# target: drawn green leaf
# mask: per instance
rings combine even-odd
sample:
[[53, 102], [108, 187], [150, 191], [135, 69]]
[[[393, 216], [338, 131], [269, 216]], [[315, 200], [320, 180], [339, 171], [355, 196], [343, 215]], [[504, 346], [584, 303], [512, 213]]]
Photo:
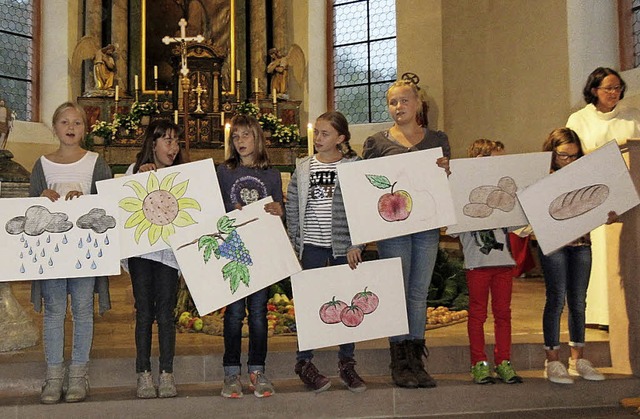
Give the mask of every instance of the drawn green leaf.
[[249, 270], [246, 265], [236, 261], [231, 261], [222, 267], [222, 271], [225, 282], [228, 278], [231, 292], [233, 295], [237, 290], [241, 282], [248, 286], [250, 278]]
[[237, 228], [233, 226], [233, 225], [236, 220], [234, 219], [230, 219], [228, 216], [224, 215], [219, 219], [217, 223], [217, 227], [220, 232], [224, 234], [228, 234], [235, 230]]
[[391, 187], [392, 185], [388, 178], [386, 176], [380, 175], [365, 175], [366, 177], [372, 185], [380, 189], [386, 189]]
[[[204, 248], [203, 259], [206, 264], [210, 260], [212, 253], [215, 255], [218, 249], [218, 241], [214, 238], [210, 236], [201, 236], [198, 242], [198, 250]], [[218, 258], [220, 256], [215, 256]]]

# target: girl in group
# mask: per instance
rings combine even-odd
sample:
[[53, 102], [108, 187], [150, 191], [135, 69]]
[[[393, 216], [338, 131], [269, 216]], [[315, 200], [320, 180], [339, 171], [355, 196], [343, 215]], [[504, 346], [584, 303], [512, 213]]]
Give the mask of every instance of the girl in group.
[[[137, 398], [175, 397], [177, 393], [173, 371], [173, 363], [175, 352], [176, 330], [173, 312], [177, 302], [177, 289], [179, 277], [179, 267], [171, 249], [164, 249], [128, 259], [128, 270], [131, 277], [136, 313], [135, 341], [136, 349]], [[145, 131], [142, 147], [136, 158], [136, 162], [129, 166], [126, 175], [155, 170], [185, 162], [179, 143], [180, 130], [178, 126], [167, 120], [152, 121]], [[152, 326], [155, 320], [158, 325], [159, 359], [159, 383], [157, 391], [154, 385], [150, 360], [152, 341]]]
[[[466, 232], [459, 235], [464, 257], [464, 263], [469, 293], [469, 308], [468, 331], [471, 361], [471, 374], [475, 384], [494, 384], [495, 380], [488, 363], [485, 348], [484, 324], [487, 319], [488, 298], [490, 292], [495, 336], [494, 358], [495, 372], [500, 380], [509, 384], [522, 383], [522, 378], [517, 375], [510, 362], [511, 348], [511, 300], [514, 268], [516, 264], [510, 251], [509, 234], [506, 228]], [[471, 158], [504, 154], [504, 144], [486, 139], [478, 139], [469, 147], [468, 154]]]
[[[89, 356], [92, 344], [94, 313], [94, 289], [99, 290], [99, 308], [100, 314], [109, 309], [108, 288], [107, 278], [85, 277], [87, 278], [53, 279], [32, 282], [32, 300], [36, 311], [40, 311], [44, 300], [43, 342], [47, 368], [46, 377], [40, 397], [42, 403], [50, 404], [59, 402], [63, 395], [63, 382], [65, 377], [64, 356], [64, 324], [67, 311], [67, 295], [71, 296], [71, 307], [73, 323], [73, 346], [68, 373], [68, 384], [64, 397], [65, 402], [79, 402], [86, 398], [89, 390], [88, 371]], [[41, 157], [36, 162], [31, 172], [29, 195], [33, 197], [46, 197], [55, 202], [59, 199], [71, 200], [85, 194], [97, 194], [95, 185], [97, 181], [112, 178], [112, 173], [106, 161], [96, 153], [85, 150], [83, 144], [86, 128], [86, 116], [84, 111], [77, 103], [65, 102], [56, 109], [53, 115], [53, 130], [60, 143], [57, 150]]]
[[[585, 317], [587, 290], [589, 284], [592, 260], [590, 234], [586, 234], [565, 246], [546, 255], [539, 253], [540, 260], [544, 275], [546, 290], [546, 300], [543, 317], [543, 331], [546, 356], [544, 376], [552, 382], [562, 384], [573, 384], [573, 376], [581, 376], [588, 380], [604, 380], [604, 376], [594, 368], [590, 362], [583, 358], [585, 339]], [[550, 133], [543, 146], [543, 150], [552, 152], [551, 173], [559, 170], [583, 156], [580, 138], [571, 128], [559, 128]], [[566, 299], [569, 312], [569, 327], [570, 345], [569, 372], [559, 359], [560, 337], [560, 319]], [[609, 223], [617, 217], [613, 211], [609, 216]]]
[[[283, 199], [281, 178], [278, 170], [271, 168], [266, 149], [264, 135], [258, 121], [252, 116], [240, 114], [232, 117], [230, 131], [230, 157], [217, 168], [217, 175], [220, 185], [226, 210], [240, 209], [244, 206], [271, 195], [273, 202], [266, 204], [264, 208], [267, 213], [277, 216], [284, 215], [282, 204]], [[268, 287], [235, 302], [227, 306], [224, 317], [224, 338], [225, 352], [223, 357], [224, 381], [221, 396], [229, 398], [243, 397], [242, 384], [239, 378], [241, 371], [241, 355], [242, 323], [248, 309], [249, 343], [248, 368], [250, 383], [249, 389], [258, 397], [268, 397], [275, 393], [274, 387], [265, 374], [265, 363], [267, 352], [268, 329], [266, 315], [267, 311]]]
[[[345, 209], [338, 184], [337, 165], [358, 160], [357, 156], [349, 144], [350, 134], [347, 119], [339, 112], [331, 111], [323, 114], [317, 118], [314, 131], [314, 142], [316, 154], [299, 161], [288, 187], [286, 208], [288, 232], [294, 248], [301, 261], [303, 269], [311, 269], [334, 265], [347, 264], [354, 270], [361, 261], [361, 247], [351, 245]], [[317, 393], [326, 390], [331, 386], [330, 379], [321, 374], [312, 362], [313, 350], [297, 351], [295, 371], [306, 386]], [[355, 370], [354, 343], [348, 343], [339, 345], [338, 359], [338, 367], [341, 379], [352, 392], [366, 391], [366, 385]]]
[[[402, 266], [409, 328], [409, 334], [391, 337], [390, 342], [392, 379], [396, 385], [403, 387], [435, 387], [437, 382], [426, 372], [422, 356], [427, 354], [424, 336], [426, 325], [426, 300], [438, 251], [439, 239], [439, 229], [433, 229], [399, 237], [378, 241], [377, 245], [379, 255], [381, 259], [400, 257]], [[435, 131], [428, 128], [427, 113], [428, 109], [426, 101], [421, 96], [423, 91], [407, 75], [403, 75], [403, 79], [396, 82], [387, 90], [386, 96], [389, 112], [395, 123], [391, 128], [368, 137], [364, 144], [363, 158], [368, 159], [427, 149], [441, 146], [444, 156], [433, 162], [449, 173], [450, 148], [446, 134], [441, 131]]]

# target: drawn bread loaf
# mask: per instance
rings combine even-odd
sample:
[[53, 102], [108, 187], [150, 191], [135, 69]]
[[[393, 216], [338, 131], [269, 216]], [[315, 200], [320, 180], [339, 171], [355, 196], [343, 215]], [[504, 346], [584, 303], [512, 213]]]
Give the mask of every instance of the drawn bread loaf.
[[603, 184], [595, 184], [578, 189], [562, 194], [552, 201], [549, 207], [549, 213], [551, 217], [557, 220], [564, 220], [576, 217], [585, 213], [599, 206], [607, 199], [609, 192], [608, 186]]

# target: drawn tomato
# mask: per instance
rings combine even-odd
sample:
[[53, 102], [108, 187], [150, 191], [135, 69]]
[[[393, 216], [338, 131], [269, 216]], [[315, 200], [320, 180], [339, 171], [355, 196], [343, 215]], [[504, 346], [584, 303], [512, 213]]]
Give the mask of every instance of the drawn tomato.
[[320, 309], [319, 312], [320, 319], [327, 324], [335, 324], [341, 322], [341, 313], [343, 309], [347, 307], [346, 303], [340, 300], [336, 300], [334, 295], [331, 301], [323, 304]]
[[362, 323], [365, 315], [361, 308], [355, 305], [351, 305], [343, 309], [341, 313], [340, 318], [343, 324], [348, 327], [355, 327]]
[[367, 287], [365, 287], [364, 291], [358, 293], [352, 298], [351, 304], [358, 306], [362, 310], [364, 314], [369, 314], [376, 310], [379, 304], [379, 297], [374, 293], [370, 291], [367, 291]]

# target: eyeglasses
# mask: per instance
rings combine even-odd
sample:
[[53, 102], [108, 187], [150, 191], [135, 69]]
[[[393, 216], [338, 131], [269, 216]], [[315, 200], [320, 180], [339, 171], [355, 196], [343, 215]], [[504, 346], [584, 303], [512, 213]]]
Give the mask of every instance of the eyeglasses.
[[596, 89], [602, 90], [607, 93], [615, 93], [620, 92], [622, 91], [622, 87], [621, 85], [618, 85], [614, 86], [599, 87]]
[[556, 152], [557, 159], [558, 158], [562, 160], [573, 160], [578, 158], [579, 156], [579, 154], [574, 154], [560, 153]]

